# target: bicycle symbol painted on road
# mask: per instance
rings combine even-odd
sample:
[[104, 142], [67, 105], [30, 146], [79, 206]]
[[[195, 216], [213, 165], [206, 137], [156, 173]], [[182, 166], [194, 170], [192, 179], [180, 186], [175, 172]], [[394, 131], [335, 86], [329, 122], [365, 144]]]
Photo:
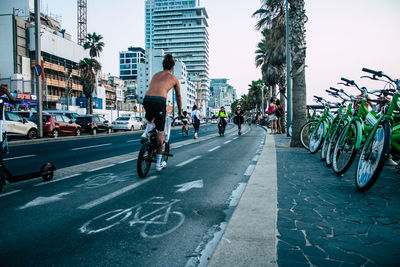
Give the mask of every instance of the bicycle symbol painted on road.
[[186, 217], [180, 212], [172, 210], [172, 206], [181, 200], [175, 199], [168, 201], [163, 199], [165, 197], [153, 197], [146, 201], [127, 209], [119, 209], [107, 212], [94, 218], [94, 219], [87, 222], [79, 229], [82, 234], [96, 234], [110, 229], [125, 222], [131, 227], [137, 224], [143, 224], [140, 230], [140, 235], [144, 238], [159, 238], [167, 235], [178, 229], [183, 223]]
[[101, 173], [103, 174], [99, 174], [88, 177], [84, 180], [86, 182], [85, 183], [74, 186], [77, 187], [82, 187], [88, 189], [93, 189], [107, 185], [114, 183], [126, 181], [126, 177], [119, 177], [116, 175], [112, 173]]

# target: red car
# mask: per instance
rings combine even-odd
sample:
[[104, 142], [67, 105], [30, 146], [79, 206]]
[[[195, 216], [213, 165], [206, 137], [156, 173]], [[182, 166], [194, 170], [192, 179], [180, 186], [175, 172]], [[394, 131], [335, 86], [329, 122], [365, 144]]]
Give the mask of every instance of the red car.
[[58, 114], [47, 114], [43, 115], [43, 123], [44, 125], [43, 130], [43, 134], [49, 136], [55, 137], [55, 138], [62, 135], [72, 135], [79, 136], [81, 133], [81, 126], [73, 122], [71, 119], [64, 115]]

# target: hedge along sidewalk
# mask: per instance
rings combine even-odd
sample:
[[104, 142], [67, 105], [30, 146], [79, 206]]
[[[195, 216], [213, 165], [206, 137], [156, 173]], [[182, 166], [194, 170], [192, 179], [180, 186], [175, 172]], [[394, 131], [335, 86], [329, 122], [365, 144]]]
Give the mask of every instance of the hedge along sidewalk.
[[235, 211], [212, 257], [208, 266], [276, 266], [277, 252], [276, 253], [277, 233], [277, 171], [275, 141], [273, 136], [266, 134], [266, 140], [261, 154], [254, 171], [249, 180], [245, 190]]

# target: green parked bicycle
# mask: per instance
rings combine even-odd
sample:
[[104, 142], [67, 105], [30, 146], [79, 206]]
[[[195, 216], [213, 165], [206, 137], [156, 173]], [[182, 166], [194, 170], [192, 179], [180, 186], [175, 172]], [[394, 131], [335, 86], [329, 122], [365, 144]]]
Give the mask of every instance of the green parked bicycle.
[[[386, 109], [383, 110], [383, 115], [381, 116], [374, 122], [373, 127], [369, 134], [363, 147], [361, 153], [357, 168], [355, 179], [355, 183], [358, 190], [364, 192], [373, 186], [380, 174], [386, 161], [391, 153], [396, 158], [398, 158], [400, 154], [400, 124], [395, 122], [397, 117], [394, 113], [400, 111], [400, 79], [392, 79], [381, 71], [376, 71], [364, 68], [362, 70], [373, 75], [372, 80], [380, 80], [376, 77], [382, 78], [383, 77], [387, 79], [390, 83], [395, 85], [395, 90], [391, 90], [394, 92], [393, 97]], [[387, 101], [384, 98], [382, 101]]]

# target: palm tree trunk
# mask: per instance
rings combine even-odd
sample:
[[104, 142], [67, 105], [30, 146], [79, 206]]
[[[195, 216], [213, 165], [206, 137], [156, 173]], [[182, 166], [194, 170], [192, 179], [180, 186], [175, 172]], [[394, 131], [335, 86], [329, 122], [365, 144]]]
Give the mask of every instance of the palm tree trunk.
[[305, 30], [304, 25], [307, 19], [304, 7], [305, 3], [304, 0], [289, 0], [290, 8], [290, 38], [292, 61], [292, 77], [293, 81], [292, 100], [293, 115], [292, 126], [292, 130], [293, 132], [290, 147], [301, 147], [299, 135], [302, 126], [306, 121], [307, 112], [306, 105], [306, 92], [305, 69], [306, 46], [305, 37]]

